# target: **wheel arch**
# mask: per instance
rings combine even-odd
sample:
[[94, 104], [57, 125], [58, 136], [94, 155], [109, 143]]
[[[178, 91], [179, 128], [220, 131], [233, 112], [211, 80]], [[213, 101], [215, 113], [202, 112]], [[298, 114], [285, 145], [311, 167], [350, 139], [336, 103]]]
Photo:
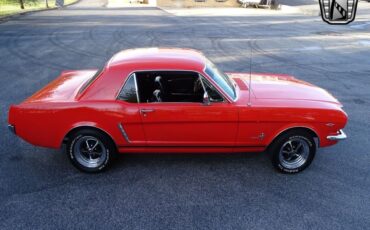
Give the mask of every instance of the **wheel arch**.
[[97, 131], [107, 136], [112, 142], [116, 148], [117, 150], [117, 145], [112, 136], [105, 130], [101, 128], [94, 126], [84, 125], [80, 125], [82, 126], [78, 126], [74, 127], [67, 132], [65, 136], [64, 136], [61, 144], [62, 146], [67, 143], [69, 139], [72, 134], [81, 130], [85, 130], [88, 129], [92, 130]]
[[305, 126], [296, 126], [292, 127], [289, 127], [284, 129], [280, 131], [270, 140], [267, 148], [269, 148], [276, 139], [288, 132], [294, 131], [294, 130], [298, 131], [299, 130], [307, 132], [311, 134], [315, 142], [317, 149], [320, 145], [320, 137], [316, 131], [313, 128]]

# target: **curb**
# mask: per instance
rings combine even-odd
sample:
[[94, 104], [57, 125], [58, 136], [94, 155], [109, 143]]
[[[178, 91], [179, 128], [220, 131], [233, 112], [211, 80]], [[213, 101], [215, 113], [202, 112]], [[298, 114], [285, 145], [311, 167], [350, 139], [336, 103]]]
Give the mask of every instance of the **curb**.
[[315, 16], [320, 16], [321, 14], [319, 5], [318, 4], [316, 5], [308, 5], [300, 6], [298, 7], [300, 11], [301, 12], [306, 15]]
[[3, 23], [19, 17], [25, 15], [39, 12], [46, 11], [56, 10], [65, 8], [78, 3], [82, 0], [76, 0], [78, 1], [62, 6], [64, 7], [53, 7], [42, 9], [31, 10], [19, 13], [17, 13], [2, 17], [0, 17], [0, 23]]

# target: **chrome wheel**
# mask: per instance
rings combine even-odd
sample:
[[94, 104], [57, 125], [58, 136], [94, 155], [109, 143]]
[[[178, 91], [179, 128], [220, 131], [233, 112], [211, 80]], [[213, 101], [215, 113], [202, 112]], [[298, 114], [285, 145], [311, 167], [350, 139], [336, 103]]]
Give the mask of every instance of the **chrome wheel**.
[[300, 167], [305, 164], [309, 156], [310, 152], [310, 147], [308, 143], [303, 139], [298, 137], [294, 137], [285, 142], [280, 149], [279, 155], [279, 159], [281, 163], [282, 166], [288, 169], [295, 169]]
[[107, 155], [107, 150], [103, 143], [95, 137], [91, 136], [81, 136], [75, 143], [73, 147], [73, 151], [76, 159], [80, 164], [88, 168], [94, 168], [98, 167], [103, 164], [106, 160], [108, 156]]

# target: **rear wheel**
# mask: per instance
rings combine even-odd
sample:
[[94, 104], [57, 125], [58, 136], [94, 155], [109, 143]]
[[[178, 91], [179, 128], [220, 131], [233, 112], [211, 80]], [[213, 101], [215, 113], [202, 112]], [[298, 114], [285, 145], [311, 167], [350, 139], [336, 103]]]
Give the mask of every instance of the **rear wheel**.
[[115, 145], [109, 137], [105, 134], [101, 132], [94, 130], [87, 129], [85, 130], [80, 130], [72, 134], [69, 138], [67, 145], [67, 154], [74, 166], [81, 170], [85, 172], [99, 172], [104, 170], [111, 162], [116, 153]]
[[303, 130], [293, 130], [279, 136], [272, 144], [269, 149], [271, 156], [273, 166], [278, 170], [284, 173], [297, 173], [303, 170], [309, 166], [314, 158], [316, 152], [316, 148], [313, 136], [309, 133]]

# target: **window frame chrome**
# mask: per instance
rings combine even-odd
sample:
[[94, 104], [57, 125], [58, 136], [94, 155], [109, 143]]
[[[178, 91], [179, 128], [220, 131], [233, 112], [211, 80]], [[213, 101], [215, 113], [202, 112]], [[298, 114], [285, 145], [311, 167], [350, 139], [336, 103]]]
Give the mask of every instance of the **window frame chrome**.
[[[117, 100], [132, 104], [135, 104], [133, 103], [127, 102], [123, 100], [119, 99], [119, 96], [126, 83], [133, 74], [135, 75], [135, 82], [136, 92], [138, 100], [137, 104], [157, 104], [162, 103], [171, 104], [178, 103], [187, 104], [191, 103], [198, 104], [202, 102], [154, 102], [150, 103], [146, 102], [140, 102], [139, 91], [137, 83], [136, 73], [145, 72], [161, 72], [159, 71], [166, 72], [190, 72], [195, 73], [207, 79], [212, 86], [214, 86], [214, 87], [223, 99], [223, 101], [221, 102], [212, 102], [215, 103], [230, 103], [235, 102], [234, 100], [230, 99], [226, 93], [219, 87], [215, 83], [212, 78], [209, 77], [206, 73], [202, 73], [196, 70], [175, 69], [138, 69], [140, 70], [136, 70], [132, 71], [128, 74], [126, 79], [118, 93], [116, 99]], [[203, 83], [201, 79], [202, 84], [203, 86]], [[203, 88], [204, 90], [204, 85]]]

